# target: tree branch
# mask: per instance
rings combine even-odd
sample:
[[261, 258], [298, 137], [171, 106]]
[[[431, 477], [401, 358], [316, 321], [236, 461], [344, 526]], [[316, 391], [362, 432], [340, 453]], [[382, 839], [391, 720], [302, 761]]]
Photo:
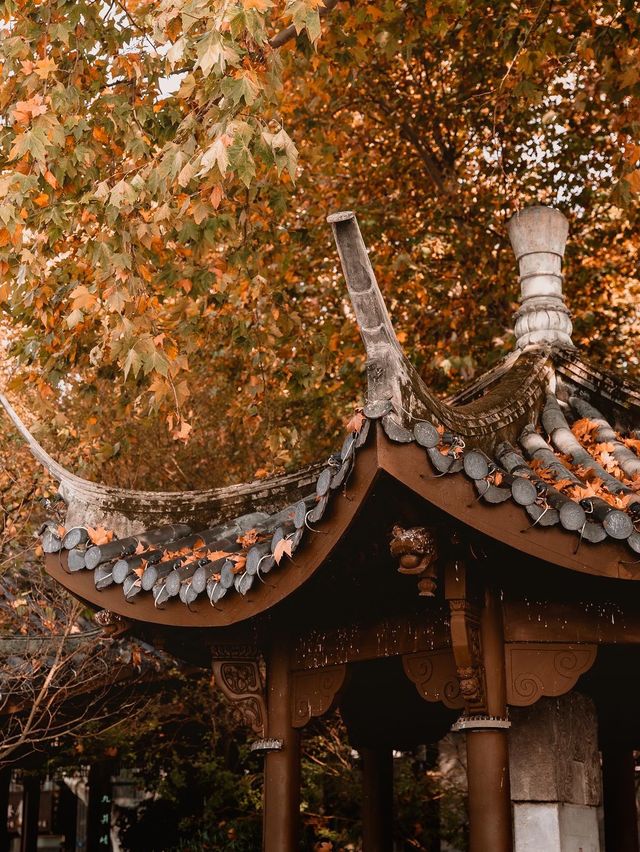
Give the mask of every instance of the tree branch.
[[[295, 26], [291, 24], [271, 38], [268, 43], [272, 49], [277, 49], [296, 37], [298, 33]], [[325, 17], [337, 4], [341, 0], [325, 0], [324, 6], [320, 8], [319, 12], [320, 18]]]

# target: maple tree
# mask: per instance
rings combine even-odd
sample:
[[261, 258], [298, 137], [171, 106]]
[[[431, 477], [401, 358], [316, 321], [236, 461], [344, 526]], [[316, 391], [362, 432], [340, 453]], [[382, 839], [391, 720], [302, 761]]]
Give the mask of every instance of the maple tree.
[[566, 290], [575, 318], [575, 340], [604, 363], [635, 371], [640, 320], [636, 261], [640, 180], [640, 13], [633, 2], [483, 3], [455, 0], [397, 5], [389, 1], [324, 4], [318, 0], [118, 0], [112, 3], [13, 0], [2, 9], [2, 169], [0, 175], [0, 300], [10, 352], [18, 361], [8, 386], [37, 415], [44, 439], [64, 449], [76, 470], [128, 485], [199, 487], [267, 473], [317, 456], [335, 442], [343, 417], [361, 397], [363, 357], [325, 220], [328, 211], [356, 208], [401, 341], [435, 390], [452, 389], [509, 351], [517, 283], [503, 224], [516, 207], [536, 199], [563, 207], [571, 218]]

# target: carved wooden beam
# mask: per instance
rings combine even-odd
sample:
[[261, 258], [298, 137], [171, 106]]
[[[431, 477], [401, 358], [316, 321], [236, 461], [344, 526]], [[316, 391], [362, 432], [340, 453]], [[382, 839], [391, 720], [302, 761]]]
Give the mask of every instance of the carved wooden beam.
[[453, 560], [447, 564], [445, 571], [445, 596], [449, 602], [451, 643], [461, 694], [464, 700], [466, 712], [472, 714], [487, 713], [485, 676], [480, 623], [481, 602], [470, 592], [468, 581], [466, 564], [461, 560]]
[[507, 682], [507, 704], [514, 706], [529, 706], [543, 696], [555, 697], [569, 692], [576, 684], [580, 676], [590, 669], [595, 660], [597, 652], [597, 644], [531, 643], [507, 643], [505, 647], [505, 659]]
[[454, 709], [461, 709], [465, 704], [458, 679], [455, 660], [451, 649], [437, 650], [404, 655], [402, 659], [403, 667], [406, 675], [416, 687], [419, 694], [426, 700], [432, 702], [440, 701], [447, 707]]
[[292, 725], [296, 728], [304, 727], [312, 718], [324, 715], [332, 708], [336, 700], [338, 693], [343, 686], [347, 675], [347, 665], [341, 664], [306, 672], [300, 671], [293, 673], [292, 694]]
[[267, 714], [263, 683], [259, 665], [257, 660], [244, 659], [230, 660], [214, 660], [212, 665], [215, 682], [225, 696], [237, 706], [237, 710], [244, 723], [260, 736], [265, 736], [267, 720]]

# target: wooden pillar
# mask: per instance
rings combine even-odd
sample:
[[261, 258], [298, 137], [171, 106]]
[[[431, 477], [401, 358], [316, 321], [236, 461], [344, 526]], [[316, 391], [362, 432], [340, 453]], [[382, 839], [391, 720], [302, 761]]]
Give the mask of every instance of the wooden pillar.
[[511, 852], [512, 846], [511, 809], [510, 800], [505, 801], [509, 793], [509, 778], [507, 732], [491, 730], [467, 731], [467, 766], [469, 795], [468, 799], [469, 819], [469, 852]]
[[391, 852], [393, 844], [393, 755], [391, 747], [364, 747], [359, 749], [362, 758], [363, 780], [363, 805], [362, 810], [363, 832], [363, 852]]
[[39, 815], [40, 805], [40, 780], [39, 776], [30, 776], [23, 777], [22, 812], [22, 820], [20, 852], [36, 852], [37, 848]]
[[267, 737], [282, 741], [282, 749], [269, 751], [265, 754], [264, 781], [263, 836], [263, 852], [297, 852], [299, 844], [300, 778], [300, 732], [292, 726], [290, 654], [286, 638], [280, 637], [273, 641], [267, 663]]
[[604, 809], [605, 843], [606, 849], [618, 852], [639, 852], [638, 823], [635, 782], [635, 763], [632, 749], [621, 744], [606, 744], [602, 751], [603, 793]]
[[8, 827], [8, 812], [10, 797], [11, 769], [5, 766], [0, 772], [0, 852], [9, 852], [10, 846], [10, 837]]
[[[469, 821], [469, 851], [475, 852], [512, 852], [513, 842], [509, 772], [508, 739], [508, 729], [487, 728], [479, 730], [469, 730], [466, 735], [467, 745], [468, 797]], [[506, 714], [506, 692], [502, 619], [499, 599], [491, 589], [485, 591], [485, 605], [482, 611], [480, 628], [485, 679], [487, 712], [489, 716], [504, 718]]]

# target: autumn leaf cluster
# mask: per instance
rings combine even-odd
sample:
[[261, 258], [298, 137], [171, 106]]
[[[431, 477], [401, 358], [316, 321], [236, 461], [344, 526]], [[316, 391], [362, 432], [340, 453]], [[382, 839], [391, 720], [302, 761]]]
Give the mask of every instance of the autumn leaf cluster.
[[504, 224], [515, 208], [535, 200], [560, 206], [571, 219], [566, 286], [578, 344], [605, 364], [635, 371], [640, 323], [637, 264], [640, 175], [640, 13], [633, 2], [523, 5], [445, 0], [428, 3], [339, 3], [325, 14], [319, 0], [124, 0], [106, 7], [89, 2], [14, 0], [3, 7], [1, 39], [0, 304], [12, 367], [8, 390], [32, 409], [53, 447], [68, 444], [78, 470], [127, 485], [201, 487], [277, 470], [318, 456], [336, 441], [340, 414], [363, 394], [363, 355], [324, 217], [337, 209], [356, 209], [400, 340], [433, 388], [452, 390], [510, 350], [517, 284]]

